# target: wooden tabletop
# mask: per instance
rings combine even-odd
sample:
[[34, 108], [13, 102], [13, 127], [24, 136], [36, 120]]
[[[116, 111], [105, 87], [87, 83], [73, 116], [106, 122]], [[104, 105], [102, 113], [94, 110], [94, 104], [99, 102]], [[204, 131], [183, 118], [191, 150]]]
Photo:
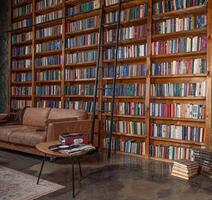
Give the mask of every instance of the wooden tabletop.
[[36, 145], [36, 149], [45, 154], [50, 156], [57, 157], [67, 158], [68, 157], [76, 157], [84, 155], [88, 153], [88, 151], [81, 151], [68, 154], [60, 152], [55, 152], [49, 149], [49, 147], [52, 147], [50, 146], [61, 144], [59, 141], [51, 141], [42, 143]]

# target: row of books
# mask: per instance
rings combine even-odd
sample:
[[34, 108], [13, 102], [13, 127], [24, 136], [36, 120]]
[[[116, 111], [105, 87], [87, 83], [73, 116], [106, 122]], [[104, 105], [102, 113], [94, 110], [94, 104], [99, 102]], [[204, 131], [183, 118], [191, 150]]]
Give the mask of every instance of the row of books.
[[92, 11], [93, 10], [100, 8], [100, 1], [98, 0], [93, 0], [91, 1], [79, 4], [75, 6], [71, 7], [68, 8], [67, 13], [68, 16], [71, 16], [83, 13]]
[[[146, 43], [144, 44], [139, 44], [124, 46], [120, 46], [118, 49], [118, 57], [119, 59], [123, 59], [139, 57], [146, 56], [147, 54], [147, 45]], [[106, 60], [110, 60], [115, 58], [115, 53], [116, 49], [114, 48], [107, 48], [104, 53], [104, 57]]]
[[[124, 22], [133, 20], [146, 17], [148, 13], [148, 8], [147, 4], [143, 4], [141, 5], [127, 9], [121, 11], [121, 22]], [[111, 12], [105, 15], [105, 21], [107, 24], [114, 23], [118, 22], [118, 11], [114, 12]]]
[[[145, 105], [144, 103], [134, 102], [115, 102], [114, 105], [114, 114], [123, 115], [129, 115], [134, 116], [132, 115], [139, 116], [145, 116]], [[105, 113], [111, 112], [111, 102], [105, 102], [104, 105], [104, 112], [107, 112]]]
[[21, 109], [27, 106], [30, 107], [32, 107], [32, 101], [30, 100], [20, 100], [12, 99], [11, 104], [11, 108], [16, 110]]
[[[119, 2], [119, 0], [105, 0], [105, 6], [110, 6], [116, 4], [120, 3]], [[126, 0], [121, 0], [122, 3], [128, 1]]]
[[65, 94], [68, 95], [80, 95], [80, 96], [82, 95], [87, 96], [94, 95], [94, 85], [92, 84], [87, 85], [83, 85], [79, 84], [81, 85], [66, 85], [65, 88]]
[[159, 96], [164, 97], [172, 96], [173, 98], [174, 96], [181, 97], [193, 96], [200, 97], [205, 97], [206, 95], [206, 82], [202, 82], [200, 83], [175, 83], [157, 84], [151, 84], [151, 96], [155, 97]]
[[15, 47], [12, 48], [12, 56], [21, 56], [28, 55], [32, 53], [32, 46], [30, 45], [27, 46]]
[[205, 119], [205, 105], [191, 104], [170, 103], [150, 103], [150, 115], [153, 117], [157, 117], [182, 118]]
[[154, 23], [153, 24], [153, 30], [154, 34], [163, 34], [175, 32], [192, 30], [197, 29], [205, 28], [207, 25], [207, 16], [205, 15], [199, 15], [201, 16], [196, 16], [188, 17], [182, 18], [184, 17], [176, 18], [166, 19], [166, 20]]
[[[115, 91], [115, 95], [118, 96], [130, 96], [145, 97], [146, 84], [145, 86], [145, 84], [133, 83], [135, 84], [116, 84]], [[112, 96], [112, 85], [110, 84], [106, 84], [104, 87], [105, 92], [105, 96]]]
[[97, 28], [99, 25], [99, 18], [98, 16], [94, 16], [94, 17], [87, 18], [85, 19], [72, 22], [67, 23], [66, 26], [66, 31], [70, 33], [72, 33], [82, 31], [93, 28]]
[[52, 55], [54, 56], [39, 57], [38, 56], [35, 60], [35, 66], [38, 67], [42, 67], [40, 66], [44, 67], [47, 67], [53, 65], [58, 65], [62, 63], [62, 56], [60, 55]]
[[[65, 108], [69, 109], [73, 109], [77, 110], [81, 109], [86, 111], [87, 112], [92, 112], [93, 110], [93, 102], [91, 101], [65, 101]], [[97, 105], [96, 106], [97, 108]]]
[[13, 0], [12, 3], [13, 6], [18, 6], [16, 5], [21, 4], [25, 2], [27, 0]]
[[71, 80], [86, 79], [92, 79], [96, 77], [96, 69], [94, 68], [83, 68], [81, 69], [65, 69], [65, 80]]
[[190, 148], [183, 147], [171, 146], [164, 146], [154, 145], [150, 145], [150, 156], [152, 157], [165, 159], [172, 160], [179, 160], [184, 159], [193, 161], [194, 159], [194, 150]]
[[59, 19], [61, 19], [63, 15], [62, 14], [62, 10], [58, 10], [58, 11], [51, 12], [46, 14], [40, 15], [36, 17], [36, 24], [44, 23], [47, 22]]
[[12, 94], [12, 95], [17, 96], [27, 96], [32, 95], [32, 87], [30, 86], [23, 86], [15, 87], [17, 86], [12, 86], [11, 90]]
[[36, 86], [36, 95], [41, 96], [60, 96], [61, 94], [61, 89], [60, 85], [44, 85], [40, 86]]
[[[146, 76], [146, 64], [125, 64], [127, 65], [123, 65], [117, 66], [117, 76], [118, 78], [125, 77], [143, 76]], [[107, 78], [108, 77], [113, 77], [114, 73], [114, 69], [113, 65], [108, 65], [110, 66], [105, 66], [103, 69], [103, 77]]]
[[[116, 133], [126, 134], [133, 135], [141, 135], [145, 136], [146, 134], [146, 124], [144, 122], [128, 121], [120, 121], [114, 120], [113, 123], [113, 132]], [[111, 131], [110, 130], [111, 120], [106, 120], [102, 123], [104, 123], [104, 130], [107, 132]]]
[[12, 29], [15, 30], [28, 27], [31, 27], [33, 23], [32, 18], [27, 18], [29, 19], [24, 19], [20, 21], [12, 23]]
[[62, 108], [61, 103], [61, 101], [49, 100], [39, 100], [35, 102], [36, 107], [45, 108]]
[[158, 1], [153, 4], [153, 13], [155, 14], [159, 14], [172, 11], [183, 9], [191, 7], [196, 6], [207, 4], [207, 0], [167, 0], [163, 1]]
[[162, 75], [166, 75], [185, 74], [197, 74], [206, 73], [207, 69], [207, 63], [206, 59], [198, 58], [196, 59], [190, 59], [178, 60], [174, 60], [170, 62], [154, 63], [152, 63], [151, 70], [151, 75], [155, 76]]
[[78, 52], [70, 54], [66, 54], [66, 64], [76, 64], [80, 63], [89, 62], [96, 61], [97, 57], [97, 51], [95, 50], [88, 50], [90, 51], [86, 51]]
[[62, 78], [62, 72], [58, 70], [50, 70], [46, 71], [36, 72], [36, 80], [39, 81], [55, 80], [61, 80]]
[[89, 34], [81, 35], [66, 39], [66, 48], [72, 48], [76, 47], [85, 46], [93, 45], [97, 44], [98, 40], [98, 35], [100, 34], [96, 33], [93, 33]]
[[12, 82], [25, 82], [33, 80], [32, 79], [32, 73], [28, 73], [30, 72], [26, 73], [13, 73], [12, 76]]
[[[112, 145], [111, 143], [112, 150], [128, 153], [136, 154], [145, 156], [145, 142], [138, 141], [134, 140], [128, 140], [113, 138], [112, 141]], [[104, 138], [103, 143], [104, 148], [109, 148], [109, 138]]]
[[36, 10], [39, 10], [48, 8], [53, 7], [57, 5], [62, 4], [62, 0], [42, 0], [37, 2], [36, 3]]
[[12, 69], [12, 70], [21, 69], [25, 69], [33, 67], [32, 66], [32, 60], [30, 59], [27, 59], [23, 60], [12, 60], [12, 67], [11, 65]]
[[62, 34], [62, 25], [58, 25], [50, 27], [49, 27], [37, 30], [36, 31], [36, 38], [38, 39], [48, 37], [60, 35]]
[[174, 125], [164, 124], [160, 124], [152, 123], [151, 126], [151, 131], [150, 133], [152, 137], [157, 137], [174, 139], [186, 141], [191, 141], [198, 142], [202, 143], [204, 138], [204, 128], [199, 127], [183, 126]]
[[24, 5], [24, 6], [13, 9], [13, 18], [15, 18], [25, 15], [32, 13], [32, 4], [26, 4], [28, 5]]
[[15, 44], [28, 41], [32, 40], [32, 32], [25, 32], [27, 33], [15, 34], [17, 35], [12, 35], [12, 44]]
[[180, 38], [172, 39], [168, 40], [156, 41], [152, 43], [152, 55], [170, 54], [179, 53], [193, 52], [200, 51], [206, 51], [207, 47], [207, 38], [204, 34], [204, 36], [197, 36], [184, 38]]
[[36, 44], [36, 51], [37, 53], [40, 52], [57, 51], [62, 49], [62, 40], [53, 40], [55, 41], [51, 41], [43, 43]]
[[[138, 39], [142, 38], [147, 36], [147, 26], [146, 24], [144, 25], [132, 26], [128, 27], [124, 27], [120, 29], [119, 40], [123, 40]], [[104, 37], [105, 42], [115, 42], [116, 40], [116, 29], [112, 29], [105, 32]]]

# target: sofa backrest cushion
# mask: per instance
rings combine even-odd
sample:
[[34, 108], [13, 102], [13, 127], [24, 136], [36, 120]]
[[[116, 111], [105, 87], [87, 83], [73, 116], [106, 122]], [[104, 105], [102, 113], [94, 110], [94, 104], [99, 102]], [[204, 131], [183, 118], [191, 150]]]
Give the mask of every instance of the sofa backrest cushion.
[[88, 119], [88, 114], [83, 110], [66, 109], [58, 109], [54, 108], [52, 109], [51, 109], [48, 119], [51, 120], [55, 119], [72, 118], [76, 118], [82, 120]]
[[45, 127], [46, 123], [47, 120], [49, 115], [50, 109], [51, 108], [26, 108], [26, 109], [23, 116], [23, 125], [28, 125], [38, 127]]

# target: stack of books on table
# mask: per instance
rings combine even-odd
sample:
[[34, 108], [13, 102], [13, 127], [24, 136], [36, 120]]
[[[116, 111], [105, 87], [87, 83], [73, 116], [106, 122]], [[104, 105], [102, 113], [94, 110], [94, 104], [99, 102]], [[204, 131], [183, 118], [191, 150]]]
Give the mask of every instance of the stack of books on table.
[[200, 167], [200, 172], [202, 175], [206, 175], [207, 177], [212, 178], [212, 151], [205, 150], [203, 149], [198, 149], [200, 150], [195, 150], [194, 153], [195, 157], [195, 161], [199, 163]]
[[173, 166], [171, 175], [184, 179], [188, 180], [199, 173], [199, 164], [197, 162], [185, 160], [178, 160], [180, 161], [175, 161]]

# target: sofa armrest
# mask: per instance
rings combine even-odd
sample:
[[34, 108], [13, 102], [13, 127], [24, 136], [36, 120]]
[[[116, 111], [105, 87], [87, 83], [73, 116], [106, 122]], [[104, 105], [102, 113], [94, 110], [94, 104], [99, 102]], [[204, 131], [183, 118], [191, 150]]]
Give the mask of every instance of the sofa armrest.
[[46, 122], [47, 127], [49, 125], [47, 124], [53, 123], [62, 122], [75, 121], [78, 119], [74, 117], [70, 118], [66, 118], [52, 119], [48, 119]]
[[[78, 120], [76, 121], [66, 121], [53, 123], [49, 123], [47, 129], [47, 141], [58, 140], [60, 135], [66, 132], [75, 133], [77, 132], [78, 133], [90, 134], [92, 122], [91, 120]], [[95, 132], [98, 132], [98, 124], [96, 121]]]

